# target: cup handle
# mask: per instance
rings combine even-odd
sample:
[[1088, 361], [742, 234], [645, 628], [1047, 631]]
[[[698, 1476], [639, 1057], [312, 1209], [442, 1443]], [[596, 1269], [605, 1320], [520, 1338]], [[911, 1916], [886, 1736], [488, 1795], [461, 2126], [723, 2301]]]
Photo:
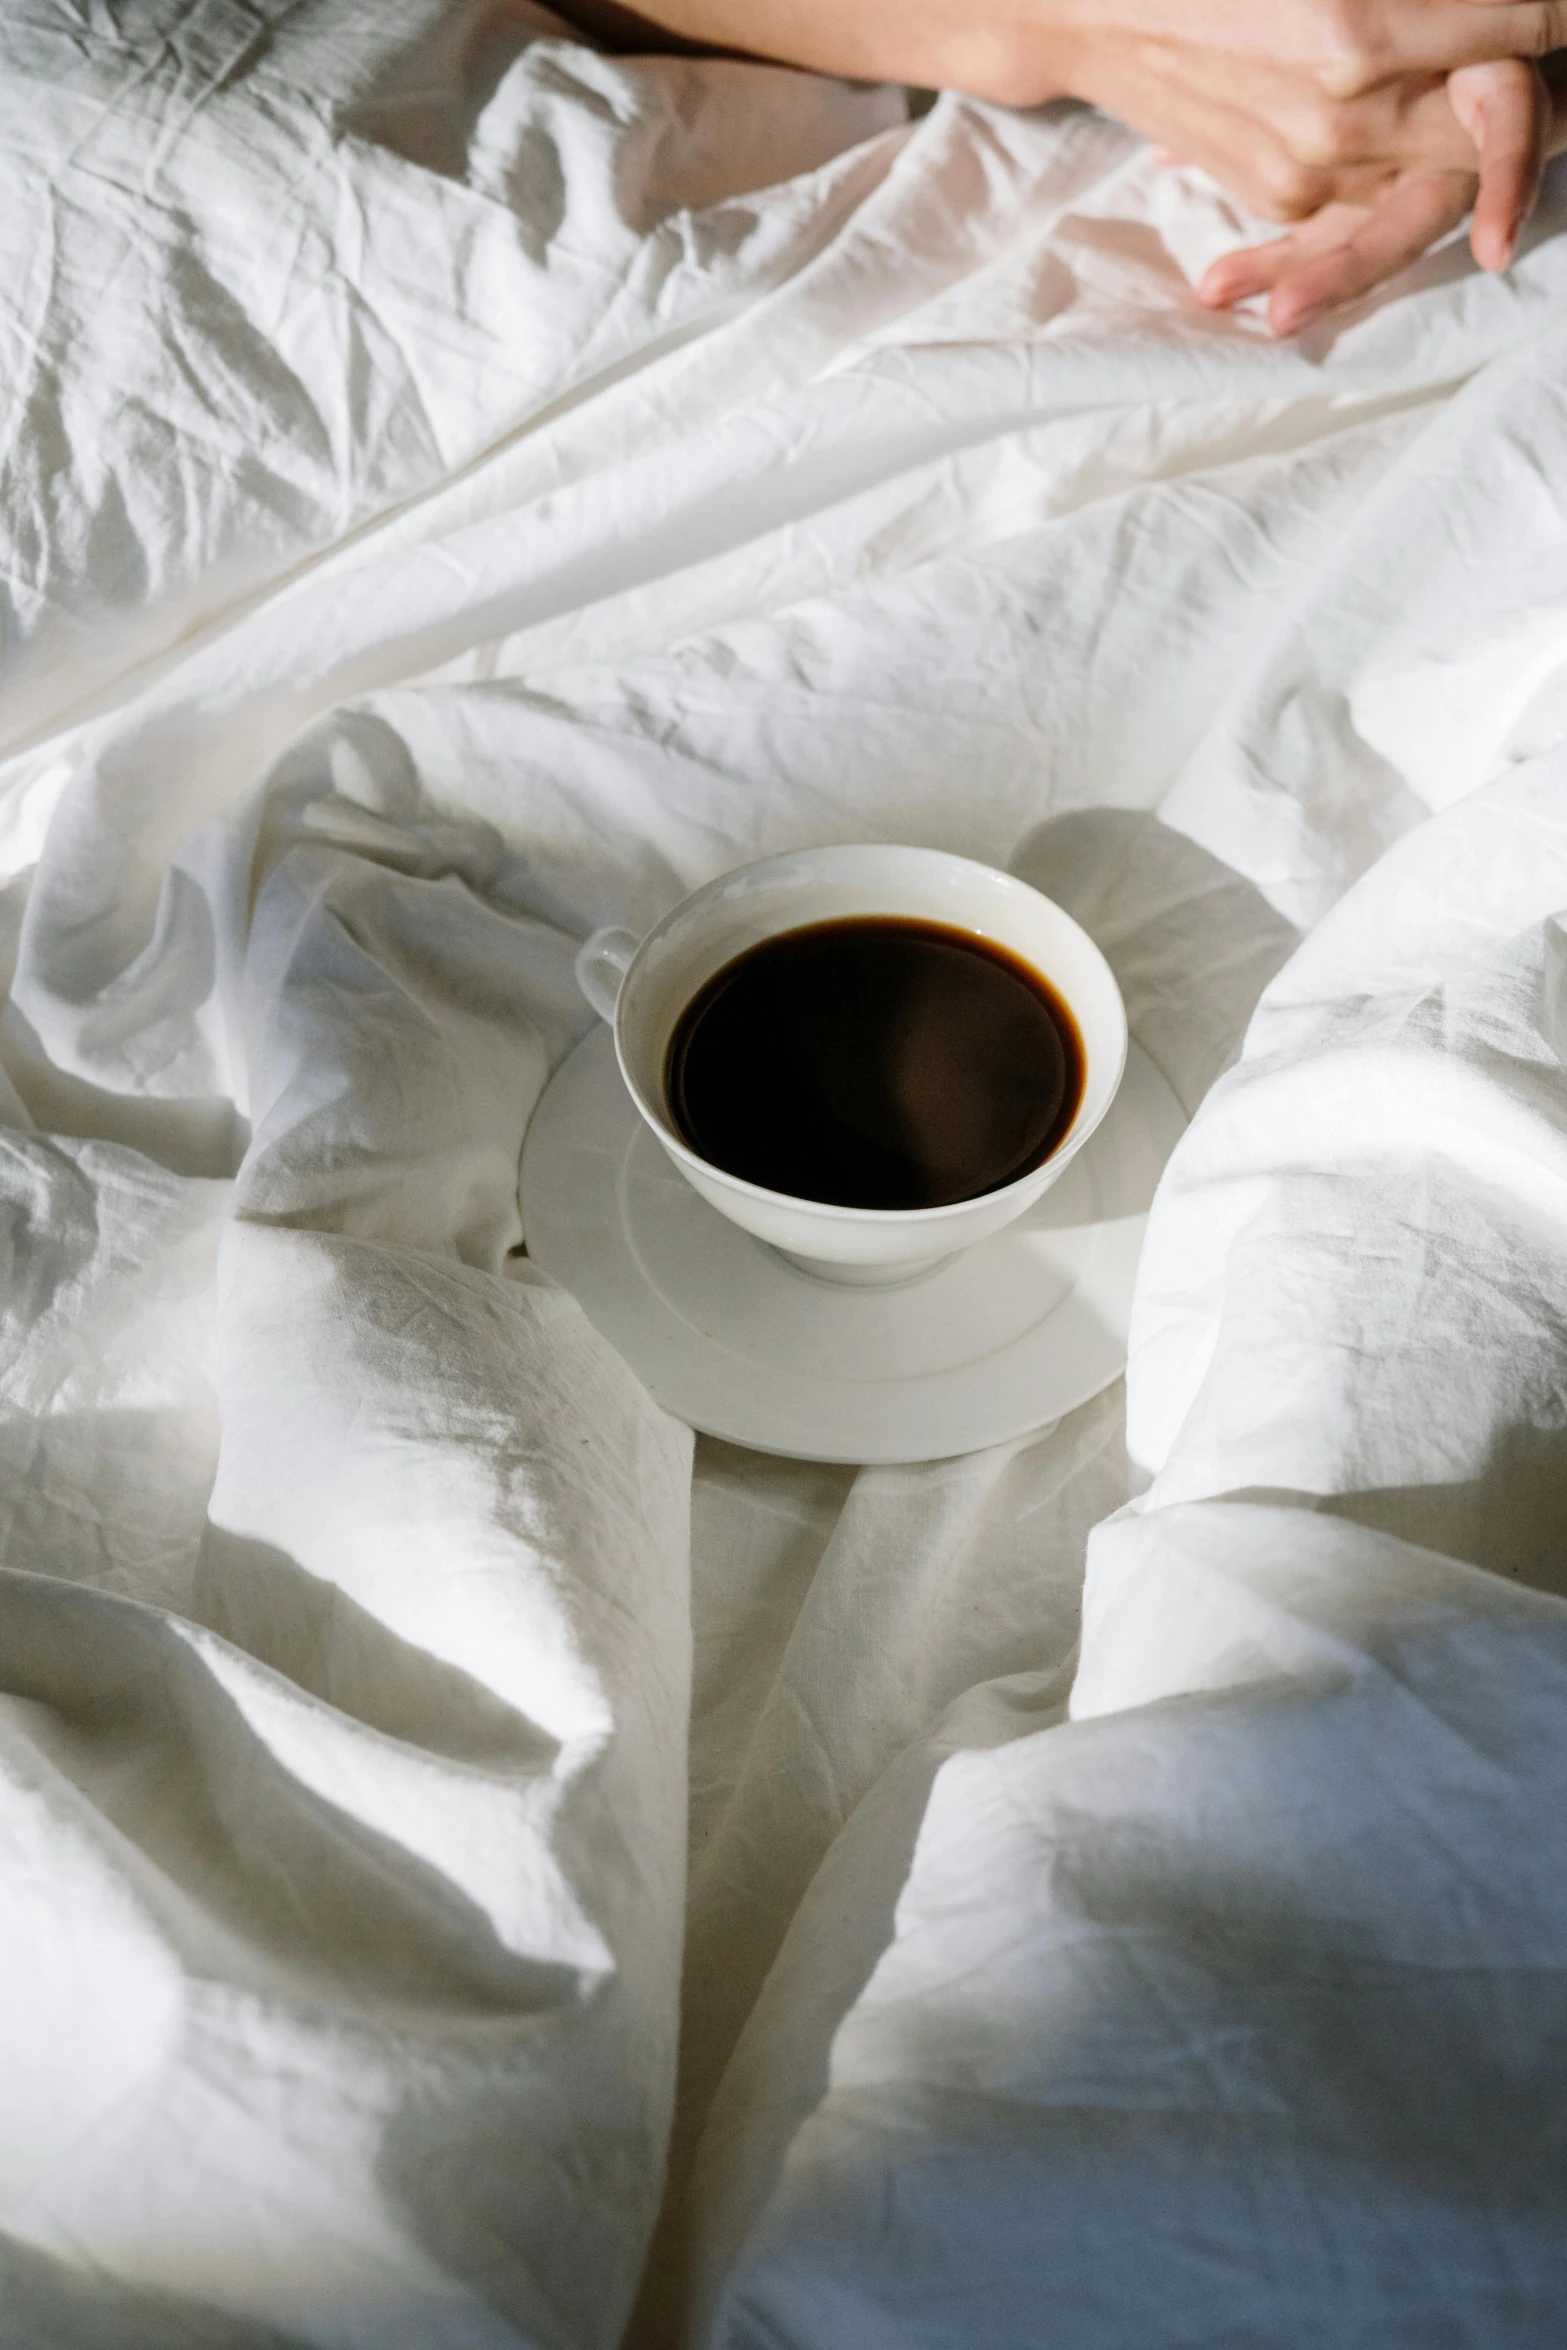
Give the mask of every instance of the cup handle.
[[620, 927], [605, 927], [594, 932], [580, 948], [573, 963], [577, 987], [595, 1013], [604, 1021], [613, 1026], [621, 986], [640, 942], [634, 934]]

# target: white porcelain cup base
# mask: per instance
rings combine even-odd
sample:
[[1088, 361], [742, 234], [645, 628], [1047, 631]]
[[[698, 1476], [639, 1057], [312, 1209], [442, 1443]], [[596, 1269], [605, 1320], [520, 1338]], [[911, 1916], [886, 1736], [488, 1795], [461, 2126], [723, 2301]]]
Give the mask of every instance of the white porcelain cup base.
[[799, 1272], [835, 1287], [865, 1290], [900, 1288], [927, 1279], [960, 1252], [948, 1252], [915, 1261], [892, 1264], [855, 1266], [841, 1262], [814, 1258], [779, 1248], [772, 1248], [771, 1253]]
[[531, 1268], [562, 1283], [667, 1411], [711, 1435], [767, 1451], [841, 1462], [911, 1462], [956, 1454], [1019, 1437], [1087, 1401], [1121, 1372], [1145, 1212], [1166, 1159], [1186, 1120], [1157, 1068], [1133, 1045], [1124, 1082], [1102, 1127], [1053, 1188], [1000, 1233], [945, 1258], [918, 1279], [870, 1288], [815, 1276], [735, 1225], [701, 1197], [658, 1145], [624, 1088], [609, 1031], [599, 1028], [567, 1059], [544, 1094], [529, 1129], [520, 1176]]

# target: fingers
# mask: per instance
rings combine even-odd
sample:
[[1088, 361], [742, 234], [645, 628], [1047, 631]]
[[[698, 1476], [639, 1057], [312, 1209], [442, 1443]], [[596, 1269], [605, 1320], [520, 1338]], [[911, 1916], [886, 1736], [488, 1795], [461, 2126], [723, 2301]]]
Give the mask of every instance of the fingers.
[[1267, 307], [1271, 332], [1281, 337], [1296, 334], [1324, 312], [1355, 299], [1408, 266], [1463, 219], [1473, 195], [1473, 181], [1458, 174], [1412, 174], [1398, 182], [1343, 244], [1278, 279]]
[[[1278, 55], [1234, 57], [1167, 30], [1096, 52], [1073, 93], [1118, 114], [1156, 142], [1161, 154], [1199, 165], [1248, 210], [1283, 224], [1321, 222], [1325, 207], [1359, 208], [1354, 224], [1337, 212], [1285, 255], [1269, 247], [1226, 257], [1203, 283], [1202, 298], [1218, 307], [1267, 291], [1276, 297], [1270, 314], [1287, 332], [1334, 301], [1352, 298], [1406, 264], [1459, 221], [1478, 184], [1473, 240], [1476, 261], [1491, 270], [1508, 267], [1539, 187], [1543, 154], [1567, 141], [1567, 80], [1522, 59], [1495, 55], [1497, 43], [1567, 39], [1567, 0], [1283, 0]], [[1332, 98], [1321, 62], [1303, 73], [1299, 57], [1302, 18], [1332, 22], [1335, 37], [1353, 48], [1368, 26], [1383, 33], [1382, 76], [1351, 97]], [[1433, 29], [1448, 44], [1441, 71], [1404, 70], [1395, 53], [1413, 26]], [[1471, 45], [1492, 51], [1483, 61], [1453, 64], [1455, 19]]]
[[1452, 110], [1477, 149], [1480, 180], [1470, 238], [1475, 259], [1482, 268], [1501, 271], [1512, 264], [1521, 227], [1533, 208], [1542, 175], [1551, 116], [1549, 94], [1537, 67], [1517, 59], [1461, 68], [1450, 77], [1448, 89]]
[[1390, 7], [1385, 0], [1338, 0], [1321, 67], [1322, 86], [1337, 96], [1355, 96], [1403, 72], [1446, 72], [1463, 65], [1513, 58], [1541, 58], [1567, 45], [1567, 0], [1408, 0]]
[[1151, 140], [1160, 159], [1177, 157], [1208, 172], [1240, 205], [1261, 218], [1284, 222], [1307, 219], [1331, 201], [1370, 202], [1409, 166], [1473, 169], [1474, 146], [1452, 112], [1444, 76], [1416, 97], [1383, 95], [1339, 111], [1347, 118], [1329, 132], [1300, 102], [1297, 86], [1263, 66], [1227, 79], [1209, 56], [1194, 58], [1164, 44], [1144, 43], [1118, 58], [1114, 87], [1085, 76], [1080, 94], [1129, 120]]
[[[1474, 10], [1485, 22], [1488, 31], [1494, 28], [1498, 42], [1509, 44], [1501, 54], [1539, 58], [1567, 46], [1567, 7], [1554, 0], [1545, 0], [1537, 6], [1526, 0], [1461, 0], [1462, 7]], [[1472, 61], [1485, 61], [1477, 55]], [[1494, 57], [1494, 50], [1485, 53]]]
[[[1406, 77], [1349, 102], [1328, 101], [1308, 85], [1263, 63], [1232, 70], [1214, 54], [1159, 41], [1139, 43], [1117, 59], [1113, 87], [1089, 83], [1079, 93], [1134, 122], [1160, 149], [1201, 165], [1252, 212], [1281, 222], [1303, 219], [1330, 202], [1370, 202], [1403, 172], [1475, 169], [1477, 141], [1455, 111], [1447, 74]], [[1482, 70], [1473, 90], [1474, 109], [1487, 111], [1499, 210], [1517, 201], [1526, 169], [1539, 84], [1517, 60]]]
[[1475, 150], [1472, 136], [1456, 116], [1449, 92], [1449, 75], [1408, 77], [1354, 101], [1341, 104], [1300, 102], [1278, 106], [1278, 129], [1293, 153], [1327, 168], [1338, 181], [1356, 168], [1380, 164], [1386, 171], [1475, 169]]
[[1332, 203], [1281, 239], [1224, 256], [1209, 268], [1197, 290], [1203, 304], [1217, 309], [1269, 293], [1268, 325], [1280, 337], [1296, 333], [1327, 310], [1353, 300], [1405, 268], [1460, 222], [1472, 199], [1476, 209], [1470, 237], [1480, 266], [1498, 270], [1511, 265], [1520, 226], [1536, 199], [1545, 155], [1562, 138], [1561, 112], [1537, 69], [1514, 60], [1458, 70], [1449, 82], [1452, 110], [1473, 144], [1481, 175], [1477, 194], [1473, 174], [1454, 170], [1405, 172], [1375, 204]]
[[1353, 300], [1406, 267], [1461, 221], [1473, 195], [1473, 179], [1460, 174], [1409, 174], [1373, 207], [1333, 206], [1273, 243], [1223, 257], [1210, 268], [1198, 288], [1199, 299], [1211, 307], [1224, 307], [1269, 291], [1268, 325], [1277, 337], [1294, 335], [1326, 311]]
[[[1333, 178], [1291, 155], [1267, 113], [1234, 103], [1230, 92], [1219, 98], [1200, 81], [1195, 88], [1181, 68], [1183, 62], [1148, 43], [1117, 57], [1115, 75], [1103, 82], [1091, 74], [1083, 76], [1076, 94], [1128, 120], [1159, 148], [1205, 170], [1247, 209], [1264, 218], [1287, 220], [1308, 216], [1336, 193]], [[1451, 128], [1468, 147], [1444, 98], [1441, 102]]]
[[1263, 244], [1225, 254], [1210, 266], [1196, 288], [1198, 299], [1209, 308], [1227, 308], [1273, 289], [1280, 281], [1310, 262], [1335, 253], [1344, 248], [1368, 216], [1368, 207], [1332, 203], [1298, 227]]

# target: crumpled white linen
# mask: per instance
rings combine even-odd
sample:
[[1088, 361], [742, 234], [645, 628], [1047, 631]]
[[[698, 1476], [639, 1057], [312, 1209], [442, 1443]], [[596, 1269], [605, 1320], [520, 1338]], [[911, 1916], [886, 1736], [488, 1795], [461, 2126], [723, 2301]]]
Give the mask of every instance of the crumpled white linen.
[[[1505, 281], [1450, 249], [1295, 346], [1195, 307], [1189, 279], [1248, 224], [1095, 115], [936, 105], [739, 63], [603, 59], [532, 7], [79, 1], [0, 24], [0, 331], [7, 362], [0, 875], [16, 968], [4, 1024], [5, 1347], [0, 1355], [0, 2341], [99, 2346], [754, 2345], [1555, 2344], [1567, 2312], [1562, 2153], [1561, 929], [1567, 898], [1567, 560], [1560, 195]], [[938, 842], [1010, 864], [1077, 909], [1116, 961], [1135, 1029], [1195, 1115], [1150, 1225], [1127, 1389], [992, 1455], [857, 1475], [691, 1443], [527, 1260], [516, 1167], [531, 1106], [588, 1019], [569, 982], [574, 940], [774, 846], [863, 836]]]
[[[1152, 1483], [1090, 1537], [1082, 1655], [1066, 1719], [1044, 1727], [1045, 1677], [1020, 1675], [960, 1700], [924, 1754], [868, 1796], [802, 1906], [714, 2110], [707, 2159], [749, 2145], [749, 2170], [715, 2187], [718, 2242], [745, 2245], [712, 2338], [733, 2342], [1548, 2344], [1567, 2306], [1567, 2190], [1561, 2142], [1567, 1557], [1561, 1539], [1567, 1171], [1562, 905], [1567, 904], [1567, 757], [1521, 765], [1400, 843], [1317, 929], [1265, 995], [1240, 1067], [1218, 1084], [1168, 1170], [1149, 1239], [1129, 1385], [1131, 1442]], [[886, 1843], [914, 1852], [887, 1947], [844, 1967], [831, 1906]]]

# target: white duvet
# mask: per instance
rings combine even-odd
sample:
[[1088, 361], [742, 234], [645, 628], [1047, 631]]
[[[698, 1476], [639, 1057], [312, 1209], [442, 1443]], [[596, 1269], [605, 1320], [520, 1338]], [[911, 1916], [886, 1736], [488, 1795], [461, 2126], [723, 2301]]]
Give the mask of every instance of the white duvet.
[[[1567, 2336], [1567, 226], [1549, 204], [1510, 278], [1482, 280], [1456, 246], [1297, 345], [1197, 310], [1189, 282], [1246, 224], [1097, 116], [905, 101], [746, 64], [606, 61], [536, 11], [416, 0], [16, 0], [0, 14], [0, 910], [13, 966], [0, 1153], [0, 2345], [17, 2350], [1131, 2350], [1554, 2350]], [[933, 842], [1013, 865], [1074, 907], [1116, 962], [1137, 1034], [1195, 1115], [1154, 1207], [1126, 1384], [1030, 1442], [961, 1461], [854, 1475], [692, 1443], [526, 1259], [516, 1166], [533, 1102], [589, 1019], [569, 980], [575, 940], [774, 847], [856, 837]]]

